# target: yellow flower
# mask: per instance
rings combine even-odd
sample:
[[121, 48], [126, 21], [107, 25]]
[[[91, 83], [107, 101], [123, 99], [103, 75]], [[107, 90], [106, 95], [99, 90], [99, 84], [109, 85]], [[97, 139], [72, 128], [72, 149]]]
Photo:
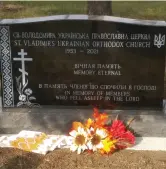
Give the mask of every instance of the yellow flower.
[[116, 140], [111, 140], [108, 136], [106, 139], [102, 140], [102, 144], [104, 145], [102, 149], [101, 148], [101, 153], [107, 153], [107, 154], [112, 151], [116, 148], [115, 146]]
[[93, 125], [94, 122], [90, 117], [85, 123], [85, 127], [88, 128], [92, 127], [90, 126]]

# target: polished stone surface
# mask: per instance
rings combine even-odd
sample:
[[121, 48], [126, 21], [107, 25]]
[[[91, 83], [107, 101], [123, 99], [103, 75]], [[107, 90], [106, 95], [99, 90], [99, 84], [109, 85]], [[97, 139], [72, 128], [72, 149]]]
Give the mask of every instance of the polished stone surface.
[[[164, 88], [165, 48], [164, 44], [165, 28], [164, 22], [149, 22], [126, 19], [126, 20], [114, 17], [106, 17], [90, 18], [82, 14], [78, 20], [78, 15], [74, 16], [61, 16], [53, 17], [47, 20], [43, 18], [36, 20], [27, 19], [23, 20], [1, 20], [2, 24], [9, 23], [12, 69], [12, 84], [13, 96], [11, 96], [13, 103], [8, 107], [25, 105], [30, 107], [38, 105], [85, 106], [97, 106], [101, 108], [112, 108], [112, 105], [118, 109], [141, 109], [145, 107], [151, 109], [162, 108], [162, 104]], [[20, 59], [22, 56], [26, 60], [24, 67]], [[4, 81], [4, 92], [8, 87]], [[7, 108], [8, 106], [8, 100], [5, 103]], [[1, 53], [5, 54], [3, 49]], [[24, 52], [24, 55], [19, 55]]]

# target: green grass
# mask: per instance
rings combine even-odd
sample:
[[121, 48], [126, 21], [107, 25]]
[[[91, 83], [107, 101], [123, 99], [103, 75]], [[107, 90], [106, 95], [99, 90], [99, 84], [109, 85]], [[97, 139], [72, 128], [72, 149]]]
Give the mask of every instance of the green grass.
[[146, 19], [150, 19], [157, 20], [155, 19], [162, 20], [166, 20], [166, 2], [160, 1], [162, 2], [157, 2], [153, 1], [149, 2], [140, 2], [136, 1], [134, 2], [114, 2], [113, 5], [112, 9], [115, 16], [128, 17], [133, 18]]
[[[47, 2], [42, 1], [40, 2], [5, 2], [4, 5], [4, 10], [3, 8], [0, 12], [0, 18], [17, 18], [32, 17], [45, 16], [61, 14], [85, 14], [86, 12], [86, 2]], [[12, 10], [12, 6], [10, 10], [6, 10], [5, 7], [7, 5], [15, 5], [22, 6], [23, 8], [17, 11], [18, 10]]]
[[[87, 8], [87, 2], [85, 1], [75, 1], [65, 2], [63, 1], [59, 2], [55, 1], [49, 2], [28, 1], [29, 2], [23, 1], [19, 1], [21, 2], [4, 2], [4, 8], [0, 9], [0, 17], [1, 19], [6, 18], [17, 18], [34, 17], [45, 16], [61, 14], [86, 14]], [[118, 16], [125, 17], [143, 19], [162, 20], [166, 20], [166, 2], [163, 1], [159, 2], [129, 2], [115, 2], [114, 0], [112, 8], [114, 16]], [[16, 8], [20, 6], [21, 8], [19, 9]], [[14, 9], [13, 7], [14, 4]]]

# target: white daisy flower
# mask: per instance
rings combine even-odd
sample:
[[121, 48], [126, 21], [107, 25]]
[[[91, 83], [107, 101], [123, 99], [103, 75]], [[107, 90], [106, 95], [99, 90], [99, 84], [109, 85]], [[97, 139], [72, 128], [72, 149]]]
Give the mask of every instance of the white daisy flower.
[[102, 140], [106, 138], [108, 135], [105, 129], [96, 129], [96, 132], [93, 128], [89, 129], [93, 132], [94, 132], [90, 140], [87, 144], [87, 145], [90, 150], [97, 151], [95, 150], [103, 148], [104, 144], [103, 146]]
[[79, 154], [84, 151], [84, 150], [88, 148], [86, 145], [88, 133], [82, 128], [80, 127], [77, 128], [79, 129], [71, 131], [69, 134], [71, 135], [72, 139], [72, 144], [70, 148], [70, 150], [74, 152], [75, 151], [77, 150], [78, 155]]

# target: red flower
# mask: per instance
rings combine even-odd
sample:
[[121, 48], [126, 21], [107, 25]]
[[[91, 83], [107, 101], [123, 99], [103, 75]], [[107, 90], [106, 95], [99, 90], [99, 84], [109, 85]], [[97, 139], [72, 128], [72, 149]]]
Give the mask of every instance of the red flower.
[[110, 135], [112, 135], [112, 138], [117, 140], [116, 147], [119, 149], [123, 149], [129, 147], [135, 143], [135, 138], [133, 134], [128, 130], [127, 130], [125, 125], [124, 125], [122, 121], [118, 120], [114, 120], [111, 127], [109, 129]]
[[126, 129], [126, 128], [122, 121], [118, 120], [114, 120], [109, 130], [111, 134], [113, 137], [114, 138], [116, 138], [114, 139], [118, 138], [125, 133]]
[[131, 145], [135, 144], [135, 136], [129, 131], [124, 132], [126, 133], [122, 133], [124, 134], [120, 136], [122, 137], [118, 138], [117, 144], [116, 145], [118, 149], [124, 149], [131, 146]]

